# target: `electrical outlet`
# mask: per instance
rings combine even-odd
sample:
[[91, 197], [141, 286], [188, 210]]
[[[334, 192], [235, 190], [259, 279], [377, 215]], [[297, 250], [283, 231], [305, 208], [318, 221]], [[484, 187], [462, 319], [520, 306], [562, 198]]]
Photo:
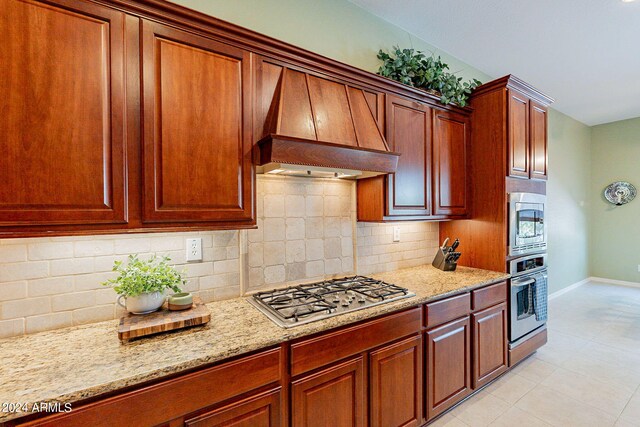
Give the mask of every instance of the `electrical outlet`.
[[191, 238], [186, 240], [186, 261], [202, 261], [203, 258], [202, 253], [202, 238]]
[[640, 264], [638, 264], [638, 272], [640, 272]]
[[400, 242], [400, 226], [393, 226], [393, 242]]

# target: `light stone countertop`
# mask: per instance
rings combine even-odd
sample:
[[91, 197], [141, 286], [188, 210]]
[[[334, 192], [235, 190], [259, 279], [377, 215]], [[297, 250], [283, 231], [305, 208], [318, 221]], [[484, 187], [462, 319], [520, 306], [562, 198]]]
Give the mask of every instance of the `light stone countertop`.
[[[373, 275], [375, 278], [409, 288], [416, 296], [288, 329], [277, 326], [243, 297], [208, 304], [213, 316], [207, 325], [141, 339], [122, 345], [118, 339], [115, 320], [0, 340], [0, 402], [27, 403], [29, 407], [35, 403], [50, 402], [74, 402], [208, 364], [291, 340], [438, 299], [508, 279], [507, 274], [462, 267], [453, 272], [443, 272], [428, 265]], [[0, 412], [0, 424], [25, 414]]]

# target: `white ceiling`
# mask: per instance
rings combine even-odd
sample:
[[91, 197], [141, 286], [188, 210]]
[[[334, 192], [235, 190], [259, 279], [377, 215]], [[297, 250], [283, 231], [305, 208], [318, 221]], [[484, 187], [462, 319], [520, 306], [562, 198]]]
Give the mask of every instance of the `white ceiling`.
[[554, 108], [588, 125], [594, 125], [640, 116], [640, 0], [633, 3], [624, 3], [620, 0], [357, 0], [350, 0], [368, 11], [410, 32], [493, 77], [513, 74], [528, 82], [556, 100]]

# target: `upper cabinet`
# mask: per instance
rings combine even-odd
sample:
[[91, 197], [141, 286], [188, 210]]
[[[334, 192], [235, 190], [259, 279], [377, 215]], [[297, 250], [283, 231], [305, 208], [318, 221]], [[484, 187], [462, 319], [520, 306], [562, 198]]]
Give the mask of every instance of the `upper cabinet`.
[[396, 173], [381, 177], [359, 180], [357, 191], [358, 221], [426, 220], [431, 219], [435, 220], [464, 217], [467, 213], [467, 168], [468, 164], [467, 151], [471, 133], [469, 113], [463, 110], [457, 112], [387, 93], [385, 106], [386, 128], [386, 137], [390, 150], [400, 153]]
[[[547, 109], [553, 100], [516, 77], [510, 75], [485, 84], [479, 87], [472, 96], [471, 105], [474, 110], [474, 115], [478, 120], [473, 124], [478, 131], [473, 133], [478, 135], [480, 140], [491, 140], [500, 144], [505, 143], [507, 163], [506, 175], [512, 177], [539, 180], [547, 180]], [[502, 140], [502, 127], [506, 127], [506, 134]]]
[[530, 172], [529, 112], [529, 99], [523, 95], [510, 89], [508, 92], [508, 148], [509, 176], [518, 177], [529, 178]]
[[27, 0], [4, 0], [0, 6], [0, 30], [3, 36], [3, 52], [0, 57], [0, 146], [0, 227], [59, 226], [115, 225], [126, 223], [124, 71], [123, 65], [125, 53], [124, 27], [125, 17], [123, 13], [91, 3], [79, 2], [62, 2], [58, 5]]
[[252, 164], [251, 97], [250, 54], [243, 50], [150, 21], [143, 21], [141, 42], [143, 111], [143, 222], [250, 221], [252, 217]]
[[388, 95], [386, 105], [387, 137], [391, 150], [401, 153], [396, 173], [387, 176], [388, 205], [386, 214], [392, 216], [414, 215], [421, 216], [429, 216], [431, 212], [431, 190], [430, 186], [431, 172], [431, 148], [432, 110], [428, 106], [392, 95]]
[[433, 188], [434, 214], [441, 215], [461, 216], [467, 213], [467, 148], [470, 138], [470, 117], [452, 112], [436, 110], [434, 114], [433, 137]]
[[530, 139], [530, 177], [533, 179], [540, 179], [547, 180], [548, 157], [547, 144], [548, 137], [547, 132], [547, 106], [530, 100], [529, 107], [529, 119], [530, 127], [529, 131]]

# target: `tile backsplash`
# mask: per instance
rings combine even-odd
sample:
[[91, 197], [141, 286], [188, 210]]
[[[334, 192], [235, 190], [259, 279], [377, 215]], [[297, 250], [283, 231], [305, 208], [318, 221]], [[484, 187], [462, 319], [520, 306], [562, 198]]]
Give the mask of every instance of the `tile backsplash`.
[[[138, 254], [143, 257], [155, 254], [168, 255], [179, 270], [185, 270], [188, 278], [186, 290], [196, 293], [205, 301], [221, 300], [265, 289], [271, 289], [297, 283], [353, 274], [369, 274], [429, 263], [438, 245], [438, 224], [421, 222], [390, 224], [357, 223], [355, 213], [355, 181], [259, 175], [257, 181], [257, 201], [258, 229], [238, 231], [215, 231], [17, 239], [0, 239], [0, 338], [117, 318], [123, 311], [115, 305], [116, 293], [100, 284], [115, 275], [111, 270], [115, 260], [124, 260], [130, 254]], [[200, 236], [203, 240], [203, 262], [187, 263], [185, 239]], [[393, 225], [400, 226], [401, 242], [393, 242]]]

